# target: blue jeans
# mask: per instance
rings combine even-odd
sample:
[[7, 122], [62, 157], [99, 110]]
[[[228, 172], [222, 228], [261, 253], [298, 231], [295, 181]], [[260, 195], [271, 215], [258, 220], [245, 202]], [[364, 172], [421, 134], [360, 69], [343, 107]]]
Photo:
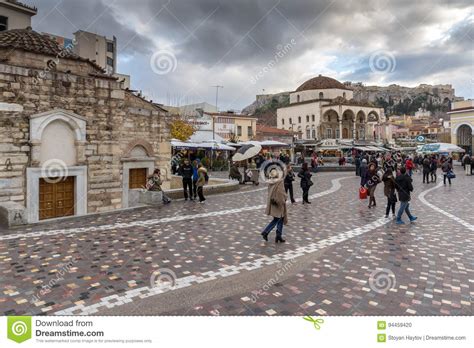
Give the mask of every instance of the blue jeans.
[[281, 236], [283, 232], [283, 217], [279, 218], [275, 217], [273, 219], [267, 226], [264, 230], [263, 233], [266, 234], [270, 233], [272, 231], [275, 226], [277, 226], [277, 236]]
[[411, 219], [414, 218], [413, 217], [409, 209], [409, 201], [405, 201], [407, 202], [401, 202], [400, 207], [397, 214], [397, 221], [401, 220], [403, 212], [405, 212], [410, 220]]

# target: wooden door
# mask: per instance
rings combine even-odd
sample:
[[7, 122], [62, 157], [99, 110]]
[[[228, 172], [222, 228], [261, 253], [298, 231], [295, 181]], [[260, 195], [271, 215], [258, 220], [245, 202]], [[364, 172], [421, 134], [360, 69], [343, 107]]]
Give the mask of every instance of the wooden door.
[[41, 220], [59, 217], [70, 216], [74, 215], [75, 209], [74, 205], [75, 199], [75, 177], [68, 177], [57, 182], [55, 178], [47, 179], [40, 179], [39, 186], [39, 219]]
[[132, 168], [134, 169], [130, 169], [129, 176], [129, 189], [132, 189], [143, 188], [146, 186], [147, 176], [147, 168]]

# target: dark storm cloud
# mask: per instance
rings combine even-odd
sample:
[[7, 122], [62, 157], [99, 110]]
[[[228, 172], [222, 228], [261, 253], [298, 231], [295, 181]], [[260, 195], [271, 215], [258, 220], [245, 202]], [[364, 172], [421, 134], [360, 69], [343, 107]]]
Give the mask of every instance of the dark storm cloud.
[[37, 4], [39, 10], [37, 16], [33, 17], [33, 25], [35, 30], [73, 38], [73, 33], [79, 30], [84, 30], [100, 34], [110, 38], [115, 35], [119, 40], [119, 49], [123, 46], [123, 52], [129, 54], [148, 54], [153, 51], [153, 45], [149, 38], [143, 36], [137, 31], [128, 28], [117, 21], [109, 5], [113, 4], [113, 0], [105, 3], [97, 0], [83, 0], [79, 1], [69, 0], [41, 0], [40, 4]]
[[[136, 0], [41, 0], [34, 24], [36, 30], [69, 36], [78, 28], [118, 38], [121, 61], [120, 69], [132, 75], [132, 80], [140, 84], [136, 88], [162, 91], [163, 94], [187, 91], [208, 98], [209, 86], [224, 82], [227, 86], [221, 97], [232, 104], [234, 96], [244, 89], [251, 95], [260, 92], [262, 88], [277, 90], [291, 89], [296, 82], [323, 71], [333, 71], [338, 78], [365, 82], [372, 77], [368, 61], [371, 54], [380, 49], [394, 53], [397, 68], [385, 78], [384, 82], [399, 81], [413, 84], [429, 82], [431, 75], [447, 73], [455, 80], [458, 76], [456, 72], [472, 65], [473, 18], [474, 5], [471, 0], [357, 0]], [[148, 64], [153, 53], [162, 49], [173, 51], [179, 64], [172, 75], [154, 76]], [[293, 38], [297, 43], [288, 55], [253, 87], [247, 85], [255, 72], [266, 66], [274, 56], [278, 46], [288, 44]], [[441, 38], [431, 37], [431, 30], [440, 26], [446, 29]], [[250, 100], [235, 102], [244, 107]], [[452, 22], [452, 16], [456, 16], [458, 23]], [[308, 56], [315, 55], [314, 62]]]

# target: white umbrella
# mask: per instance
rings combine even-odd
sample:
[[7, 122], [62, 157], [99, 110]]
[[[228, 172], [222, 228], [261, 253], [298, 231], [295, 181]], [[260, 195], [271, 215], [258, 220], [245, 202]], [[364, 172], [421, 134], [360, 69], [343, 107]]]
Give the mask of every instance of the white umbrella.
[[233, 155], [232, 160], [236, 162], [238, 161], [242, 161], [246, 160], [255, 156], [261, 151], [262, 147], [260, 144], [254, 143], [248, 143], [244, 145]]

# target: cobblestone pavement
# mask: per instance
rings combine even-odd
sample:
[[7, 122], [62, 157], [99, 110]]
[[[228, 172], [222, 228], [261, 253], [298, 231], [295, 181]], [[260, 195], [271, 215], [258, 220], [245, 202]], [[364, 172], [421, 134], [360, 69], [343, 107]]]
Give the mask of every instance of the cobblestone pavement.
[[[313, 205], [289, 205], [289, 225], [285, 227], [286, 244], [264, 243], [259, 234], [269, 220], [264, 214], [266, 187], [247, 185], [237, 192], [208, 197], [206, 204], [177, 201], [168, 206], [130, 210], [116, 213], [35, 225], [0, 235], [0, 310], [6, 314], [127, 314], [220, 315], [405, 315], [472, 315], [474, 298], [474, 178], [465, 176], [460, 171], [451, 186], [421, 183], [421, 176], [416, 174], [412, 205], [413, 213], [419, 217], [417, 223], [400, 226], [383, 217], [385, 201], [382, 187], [377, 188], [377, 208], [370, 209], [357, 197], [358, 179], [349, 173], [322, 173], [317, 175], [311, 192]], [[155, 286], [150, 285], [152, 279], [161, 281]], [[300, 190], [295, 183], [295, 191], [300, 197]], [[166, 297], [177, 293], [175, 300]]]

